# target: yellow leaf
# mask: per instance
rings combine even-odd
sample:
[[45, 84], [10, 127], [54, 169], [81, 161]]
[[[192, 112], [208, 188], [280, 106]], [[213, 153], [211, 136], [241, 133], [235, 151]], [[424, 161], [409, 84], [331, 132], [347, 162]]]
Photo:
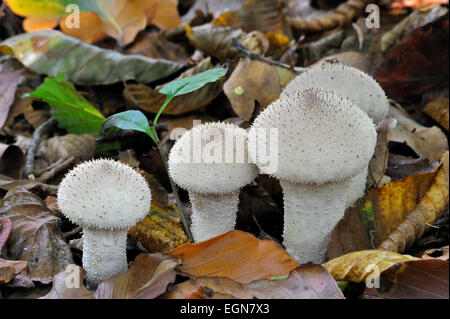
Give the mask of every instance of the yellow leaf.
[[351, 253], [335, 258], [322, 265], [334, 278], [336, 280], [344, 280], [358, 283], [364, 281], [367, 277], [375, 271], [379, 274], [390, 267], [398, 263], [411, 260], [417, 260], [417, 258], [407, 255], [401, 255], [393, 252], [381, 250], [365, 250]]
[[426, 105], [423, 111], [433, 119], [439, 123], [443, 127], [448, 131], [449, 131], [449, 99], [447, 98], [441, 98], [435, 100], [431, 102]]

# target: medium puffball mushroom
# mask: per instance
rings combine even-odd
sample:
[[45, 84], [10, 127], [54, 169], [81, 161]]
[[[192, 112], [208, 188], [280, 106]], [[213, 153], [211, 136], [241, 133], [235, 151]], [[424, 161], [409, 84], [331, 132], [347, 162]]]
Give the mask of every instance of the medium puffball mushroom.
[[[288, 252], [300, 263], [312, 262], [319, 263], [323, 261], [331, 232], [336, 224], [343, 216], [350, 197], [348, 193], [354, 177], [366, 168], [373, 154], [376, 142], [376, 132], [372, 120], [349, 99], [333, 92], [316, 89], [310, 89], [303, 91], [291, 90], [269, 105], [256, 119], [249, 132], [249, 153], [251, 158], [258, 166], [261, 172], [279, 179], [284, 192], [284, 244]], [[278, 149], [267, 163], [261, 163], [260, 149], [266, 150], [274, 147]], [[277, 143], [268, 142], [264, 130], [275, 128], [278, 132]]]
[[350, 99], [359, 107], [377, 124], [387, 115], [389, 103], [384, 91], [378, 83], [370, 76], [356, 68], [332, 61], [325, 61], [325, 62], [309, 67], [306, 71], [300, 74], [287, 85], [285, 90], [280, 94], [283, 95], [294, 90], [301, 91], [313, 88], [322, 89], [328, 91], [334, 91], [339, 94]]
[[127, 271], [126, 244], [128, 229], [144, 218], [149, 211], [151, 202], [151, 193], [147, 182], [139, 173], [129, 166], [113, 160], [101, 159], [81, 163], [67, 174], [59, 185], [57, 197], [59, 210], [72, 222], [83, 227], [83, 255], [82, 259], [83, 267], [86, 271], [86, 279], [89, 284], [95, 285], [101, 280], [105, 280], [120, 272]]
[[240, 188], [250, 183], [258, 173], [257, 167], [253, 164], [248, 162], [247, 139], [246, 131], [234, 125], [226, 123], [209, 123], [196, 126], [180, 137], [171, 149], [168, 163], [170, 176], [179, 186], [188, 191], [192, 207], [192, 220], [191, 231], [196, 242], [206, 240], [224, 233], [234, 228], [236, 219], [236, 213], [239, 200], [239, 192]]

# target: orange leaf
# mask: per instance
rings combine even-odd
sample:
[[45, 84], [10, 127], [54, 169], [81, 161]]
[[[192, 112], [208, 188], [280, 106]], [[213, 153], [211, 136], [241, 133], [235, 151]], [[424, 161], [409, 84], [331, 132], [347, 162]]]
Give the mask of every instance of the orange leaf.
[[294, 269], [298, 266], [294, 259], [281, 247], [277, 244], [271, 241], [265, 240], [260, 240], [248, 233], [242, 231], [234, 230], [208, 240], [194, 244], [189, 244], [181, 246], [166, 254], [180, 259], [181, 264], [178, 268], [181, 272], [193, 277], [202, 277], [207, 276], [222, 277], [226, 277], [243, 284], [256, 280], [288, 275], [290, 271]]

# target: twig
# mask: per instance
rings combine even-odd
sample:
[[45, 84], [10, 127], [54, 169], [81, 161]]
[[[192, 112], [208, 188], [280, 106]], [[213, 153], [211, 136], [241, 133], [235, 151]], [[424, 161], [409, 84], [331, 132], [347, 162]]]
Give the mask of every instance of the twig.
[[71, 157], [66, 159], [61, 159], [47, 168], [38, 179], [39, 182], [45, 182], [49, 180], [59, 173], [60, 172], [65, 170], [71, 166], [75, 163], [76, 159], [75, 157]]
[[80, 232], [81, 230], [82, 232], [82, 227], [80, 226], [78, 226], [76, 227], [70, 231], [63, 233], [63, 236], [66, 241], [67, 239], [67, 238]]
[[[193, 243], [194, 241], [192, 234], [185, 215], [182, 208], [182, 204], [180, 199], [177, 186], [175, 184], [169, 176], [169, 181], [178, 207], [179, 213], [183, 226], [185, 232], [189, 240]], [[156, 144], [158, 150], [161, 155], [162, 159], [168, 173], [168, 163], [166, 153], [161, 142], [158, 137], [158, 135], [156, 131], [155, 126], [152, 126], [151, 129], [153, 133], [154, 137], [154, 141]]]
[[257, 60], [268, 64], [271, 65], [277, 66], [291, 71], [294, 73], [299, 74], [305, 71], [306, 69], [307, 68], [299, 67], [292, 67], [283, 63], [275, 61], [272, 60], [263, 56], [257, 54], [251, 51], [245, 46], [238, 42], [237, 38], [233, 38], [232, 41], [232, 45], [243, 55], [253, 60]]
[[37, 127], [33, 134], [31, 143], [28, 149], [26, 157], [26, 161], [24, 171], [24, 176], [27, 177], [31, 174], [33, 174], [34, 168], [34, 160], [43, 134], [49, 132], [57, 123], [56, 118], [52, 117]]

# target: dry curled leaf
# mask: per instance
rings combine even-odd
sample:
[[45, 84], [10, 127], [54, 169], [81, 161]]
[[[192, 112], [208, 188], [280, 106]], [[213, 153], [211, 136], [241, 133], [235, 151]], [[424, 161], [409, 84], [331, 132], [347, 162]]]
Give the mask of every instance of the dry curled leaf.
[[412, 245], [416, 240], [420, 239], [424, 232], [441, 216], [449, 202], [449, 154], [447, 151], [442, 158], [442, 163], [431, 186], [415, 208], [389, 236], [380, 244], [378, 248], [402, 253], [408, 247]]
[[83, 281], [85, 273], [83, 269], [79, 266], [72, 264], [67, 266], [67, 268], [56, 275], [53, 279], [52, 288], [49, 293], [39, 299], [94, 299], [94, 292], [89, 290], [84, 286]]
[[22, 170], [24, 166], [25, 162], [25, 156], [21, 149], [17, 146], [13, 145], [7, 145], [0, 142], [0, 174], [16, 179], [20, 178], [22, 174]]
[[228, 278], [218, 277], [203, 277], [196, 279], [196, 283], [205, 290], [211, 290], [220, 294], [227, 294], [239, 299], [344, 299], [343, 295], [332, 276], [320, 265], [307, 264], [302, 265], [290, 272], [288, 278], [264, 279], [258, 280], [245, 284], [234, 281]]
[[[228, 98], [232, 106], [233, 111], [242, 119], [248, 121], [257, 113], [265, 108], [273, 101], [278, 98], [283, 88], [295, 77], [294, 73], [288, 70], [267, 64], [263, 62], [246, 58], [247, 59], [241, 59], [228, 80], [224, 83], [224, 92]], [[256, 101], [259, 103], [260, 108], [255, 113]]]
[[[441, 167], [433, 172], [414, 175], [401, 180], [391, 182], [379, 188], [372, 189], [352, 207], [347, 209], [344, 216], [336, 226], [332, 233], [328, 248], [327, 254], [330, 259], [355, 251], [374, 249], [384, 241], [401, 223], [407, 219], [434, 184], [439, 184], [437, 177]], [[442, 201], [442, 197], [440, 195], [437, 200]], [[440, 207], [444, 203], [438, 203]]]
[[342, 26], [348, 23], [362, 13], [368, 1], [366, 0], [348, 0], [341, 4], [335, 9], [329, 11], [322, 15], [317, 17], [305, 18], [288, 17], [288, 21], [297, 32], [320, 32]]
[[23, 73], [23, 69], [21, 70], [11, 70], [0, 65], [0, 128], [2, 128], [7, 121], [10, 108], [13, 104], [15, 97], [15, 93], [17, 88], [19, 84], [22, 80], [21, 74]]
[[433, 119], [437, 122], [448, 131], [449, 131], [449, 99], [447, 98], [441, 98], [433, 101], [427, 104], [423, 110], [423, 112], [430, 116]]
[[396, 264], [381, 273], [379, 280], [380, 288], [366, 288], [363, 298], [368, 299], [449, 299], [449, 265], [448, 261], [436, 260], [414, 260]]
[[178, 269], [182, 273], [195, 278], [213, 276], [222, 277], [226, 277], [243, 284], [256, 280], [288, 275], [290, 271], [294, 269], [298, 266], [294, 259], [279, 245], [271, 241], [258, 239], [252, 235], [242, 231], [234, 230], [208, 240], [194, 244], [187, 244], [179, 247], [167, 253], [167, 255], [177, 258], [181, 263]]
[[450, 260], [449, 259], [449, 245], [443, 247], [434, 249], [429, 249], [424, 252], [422, 256], [422, 259], [426, 260], [433, 259], [438, 259], [446, 261]]
[[175, 273], [174, 268], [179, 264], [168, 257], [158, 253], [153, 254], [142, 254], [138, 255], [130, 267], [128, 271], [120, 273], [109, 279], [100, 282], [95, 294], [96, 299], [152, 299], [157, 297], [165, 292], [169, 284], [175, 281]]
[[166, 299], [203, 299], [206, 293], [203, 289], [196, 284], [194, 280], [190, 279], [183, 282], [168, 288], [167, 292], [163, 295], [159, 298]]
[[398, 263], [411, 260], [417, 260], [417, 258], [407, 255], [403, 255], [389, 251], [377, 250], [364, 250], [347, 254], [333, 259], [324, 264], [323, 267], [333, 276], [335, 280], [341, 281], [344, 280], [358, 283], [363, 281], [376, 270], [379, 273]]
[[73, 262], [71, 253], [69, 248], [63, 239], [60, 229], [61, 220], [45, 207], [41, 199], [32, 193], [20, 188], [16, 188], [9, 191], [5, 196], [3, 200], [3, 204], [0, 210], [3, 216], [10, 219], [12, 223], [12, 230], [7, 246], [9, 254], [13, 259], [27, 261], [29, 265], [28, 275], [31, 280], [46, 283], [50, 283], [55, 275], [64, 270], [67, 265]]

